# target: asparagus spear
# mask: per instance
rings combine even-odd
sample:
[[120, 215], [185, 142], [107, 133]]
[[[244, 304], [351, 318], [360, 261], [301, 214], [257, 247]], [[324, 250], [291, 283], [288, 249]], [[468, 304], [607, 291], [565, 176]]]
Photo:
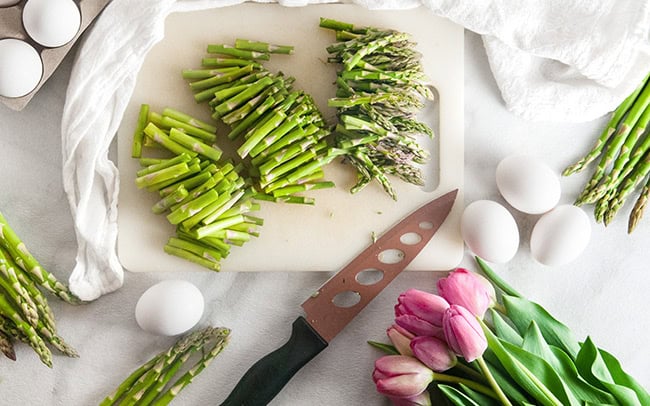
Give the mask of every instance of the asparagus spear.
[[337, 77], [337, 97], [329, 99], [328, 105], [337, 108], [339, 124], [336, 129], [336, 147], [348, 151], [344, 161], [352, 164], [357, 169], [358, 182], [350, 191], [356, 193], [368, 184], [371, 179], [376, 179], [393, 199], [398, 199], [387, 175], [393, 173], [409, 183], [422, 184], [422, 176], [419, 169], [414, 164], [423, 163], [428, 154], [420, 148], [413, 134], [433, 135], [432, 130], [425, 124], [418, 121], [415, 116], [424, 105], [420, 98], [433, 99], [433, 94], [426, 85], [426, 77], [419, 62], [419, 57], [408, 34], [371, 27], [356, 27], [352, 24], [329, 19], [321, 19], [320, 26], [335, 30], [339, 41], [326, 48], [330, 55], [329, 62], [341, 64], [342, 68]]
[[647, 205], [648, 199], [650, 195], [650, 177], [642, 189], [642, 190], [632, 210], [631, 214], [629, 218], [628, 229], [628, 233], [632, 233], [640, 220]]
[[157, 399], [156, 404], [161, 406], [166, 405], [181, 391], [191, 383], [195, 377], [207, 367], [225, 347], [227, 345], [230, 332], [230, 330], [223, 328], [215, 329], [211, 332], [211, 337], [214, 341], [212, 348], [208, 351], [204, 351], [202, 356], [193, 367], [178, 379], [175, 384], [164, 393]]
[[219, 68], [230, 67], [243, 66], [256, 63], [250, 60], [228, 57], [207, 57], [202, 59], [201, 64], [202, 67]]
[[[582, 170], [600, 154], [600, 160], [592, 176], [576, 200], [575, 204], [594, 204], [594, 215], [597, 221], [609, 225], [632, 191], [636, 191], [647, 173], [646, 164], [648, 151], [650, 150], [650, 138], [645, 130], [650, 122], [650, 88], [648, 84], [649, 74], [632, 94], [623, 101], [614, 112], [607, 126], [601, 134], [592, 150], [582, 159], [572, 166], [567, 167], [563, 173], [565, 176]], [[630, 216], [628, 223], [628, 233], [632, 232], [640, 219], [645, 203], [643, 195], [646, 191], [644, 187]]]
[[207, 52], [213, 54], [229, 55], [238, 58], [252, 60], [269, 60], [270, 58], [269, 54], [265, 52], [261, 52], [238, 49], [230, 45], [216, 44], [212, 44], [207, 46]]
[[[219, 118], [232, 128], [227, 138], [234, 139], [243, 134], [244, 139], [236, 152], [242, 158], [251, 157], [252, 167], [248, 170], [264, 193], [272, 193], [268, 186], [273, 184], [273, 188], [289, 186], [284, 178], [279, 184], [280, 176], [296, 178], [292, 173], [299, 170], [301, 165], [310, 164], [309, 171], [318, 170], [312, 167], [327, 164], [327, 160], [317, 159], [317, 155], [308, 149], [317, 144], [321, 137], [327, 135], [326, 125], [312, 98], [302, 92], [290, 89], [294, 78], [268, 72], [261, 66], [254, 81], [236, 81], [218, 88], [209, 104], [213, 111], [213, 118]], [[255, 52], [267, 55], [271, 53], [291, 53], [293, 48], [289, 46], [279, 46], [263, 42], [238, 39], [234, 46], [224, 45], [209, 45], [209, 52], [219, 52], [233, 57], [253, 59], [260, 55]], [[273, 154], [287, 147], [291, 154], [283, 153]], [[306, 186], [289, 190], [307, 190]], [[301, 199], [274, 199], [278, 200], [290, 200], [296, 202]], [[311, 203], [311, 199], [304, 199], [306, 203]]]
[[23, 286], [18, 278], [12, 262], [4, 249], [0, 247], [0, 290], [4, 290], [13, 300], [15, 304], [19, 306], [25, 319], [32, 325], [36, 325], [39, 319], [38, 309], [34, 301], [27, 290]]
[[240, 244], [241, 240], [230, 239], [231, 235], [211, 236], [205, 241], [198, 241], [195, 232], [199, 225], [206, 226], [222, 221], [226, 212], [236, 204], [240, 212], [228, 216], [241, 215], [256, 208], [250, 201], [253, 193], [245, 191], [249, 183], [240, 174], [242, 166], [221, 161], [221, 152], [217, 147], [209, 146], [197, 137], [196, 129], [190, 131], [188, 126], [200, 125], [203, 131], [214, 133], [207, 123], [203, 123], [181, 112], [167, 109], [166, 112], [172, 116], [172, 120], [164, 121], [166, 116], [150, 111], [149, 116], [163, 125], [166, 121], [169, 127], [160, 127], [149, 121], [144, 130], [148, 137], [159, 138], [169, 151], [177, 155], [170, 158], [159, 160], [143, 160], [149, 165], [137, 172], [136, 184], [149, 190], [159, 192], [161, 199], [151, 208], [154, 213], [166, 215], [168, 221], [173, 225], [177, 225], [176, 233], [163, 248], [166, 253], [180, 257], [216, 271], [220, 270], [220, 260], [226, 257], [229, 251], [229, 244]]
[[624, 203], [629, 195], [642, 181], [650, 172], [650, 151], [648, 151], [642, 161], [638, 163], [634, 170], [623, 184], [619, 191], [610, 202], [609, 208], [604, 218], [605, 224], [609, 224], [615, 215]]
[[142, 144], [144, 140], [144, 128], [146, 124], [148, 119], [149, 109], [149, 105], [145, 104], [142, 104], [140, 110], [136, 127], [133, 139], [132, 150], [132, 158], [140, 158], [142, 153]]
[[259, 41], [253, 41], [245, 39], [236, 39], [235, 44], [235, 48], [243, 50], [255, 51], [265, 53], [289, 54], [293, 54], [294, 51], [294, 47], [289, 45], [277, 45]]
[[4, 278], [0, 277], [0, 294], [4, 295], [9, 300], [14, 304], [26, 322], [33, 326], [37, 326], [39, 321], [38, 312], [35, 305], [31, 299], [27, 299], [20, 293], [16, 290], [14, 286], [9, 283]]
[[614, 190], [622, 181], [621, 176], [626, 166], [630, 160], [630, 156], [637, 142], [645, 132], [647, 126], [650, 121], [650, 107], [644, 111], [644, 112], [632, 131], [625, 141], [621, 148], [620, 153], [606, 178], [601, 185], [593, 189], [591, 193], [584, 199], [587, 202], [594, 202], [607, 194], [609, 190]]
[[[608, 167], [619, 153], [621, 148], [631, 133], [632, 129], [636, 127], [644, 112], [650, 105], [650, 87], [646, 87], [639, 96], [639, 98], [632, 106], [629, 112], [622, 122], [619, 126], [617, 131], [613, 137], [605, 153], [600, 160], [594, 173], [584, 189], [583, 193], [576, 202], [576, 204], [589, 203], [593, 203], [592, 201], [586, 202], [584, 200], [595, 187], [600, 183], [604, 176]], [[644, 131], [646, 123], [641, 123]]]
[[[230, 329], [207, 327], [207, 328], [193, 332], [180, 339], [169, 349], [158, 354], [131, 373], [114, 391], [101, 402], [99, 406], [148, 404], [165, 405], [193, 380], [220, 352], [225, 347], [230, 333]], [[202, 355], [194, 366], [170, 385], [172, 385], [164, 394], [163, 391], [174, 378], [181, 367], [189, 360], [191, 355], [200, 351]], [[206, 347], [211, 343], [211, 347], [206, 351]]]
[[643, 82], [636, 88], [634, 92], [627, 97], [615, 110], [612, 114], [611, 118], [592, 149], [587, 155], [574, 164], [567, 167], [563, 172], [563, 176], [567, 176], [584, 170], [586, 166], [599, 156], [602, 152], [611, 136], [615, 133], [621, 120], [635, 102], [638, 96], [644, 88], [650, 76], [646, 76]]
[[0, 292], [0, 313], [12, 321], [20, 332], [26, 336], [31, 346], [44, 364], [51, 368], [52, 366], [52, 358], [51, 353], [43, 340], [32, 326], [24, 320], [24, 319], [9, 301], [4, 293]]
[[11, 337], [4, 332], [0, 330], [0, 351], [8, 358], [14, 361], [16, 360], [16, 356], [11, 338]]
[[56, 330], [54, 316], [45, 296], [42, 293], [32, 279], [30, 279], [26, 272], [19, 267], [12, 264], [13, 268], [16, 274], [17, 278], [20, 282], [22, 286], [28, 293], [30, 297], [34, 302], [39, 314], [39, 318], [46, 326], [52, 330]]
[[170, 117], [164, 115], [160, 123], [167, 128], [174, 129], [177, 131], [181, 131], [188, 134], [188, 136], [191, 136], [205, 142], [213, 143], [216, 139], [216, 134], [190, 124], [185, 122], [180, 121]]
[[68, 287], [59, 282], [54, 275], [46, 271], [32, 255], [22, 241], [10, 226], [4, 216], [0, 212], [0, 242], [20, 267], [28, 273], [29, 277], [33, 279], [36, 283], [65, 301], [72, 304], [77, 304], [81, 301], [70, 291]]
[[201, 129], [207, 132], [212, 134], [216, 134], [217, 129], [214, 125], [198, 119], [186, 114], [172, 108], [167, 107], [163, 110], [162, 115], [164, 117], [169, 117], [181, 122], [185, 123], [195, 128]]

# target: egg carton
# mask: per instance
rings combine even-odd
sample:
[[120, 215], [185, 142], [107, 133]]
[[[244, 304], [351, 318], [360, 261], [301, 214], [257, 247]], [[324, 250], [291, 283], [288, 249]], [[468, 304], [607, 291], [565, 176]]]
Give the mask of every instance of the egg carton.
[[6, 97], [0, 95], [0, 101], [13, 110], [19, 111], [24, 108], [53, 73], [85, 30], [100, 13], [111, 0], [74, 0], [79, 8], [81, 16], [80, 27], [73, 39], [64, 45], [57, 47], [45, 47], [32, 40], [24, 28], [22, 21], [22, 12], [27, 0], [23, 0], [14, 5], [7, 7], [0, 6], [0, 40], [11, 38], [24, 41], [36, 49], [41, 58], [43, 69], [42, 75], [40, 80], [36, 87], [29, 93], [23, 96], [14, 98]]

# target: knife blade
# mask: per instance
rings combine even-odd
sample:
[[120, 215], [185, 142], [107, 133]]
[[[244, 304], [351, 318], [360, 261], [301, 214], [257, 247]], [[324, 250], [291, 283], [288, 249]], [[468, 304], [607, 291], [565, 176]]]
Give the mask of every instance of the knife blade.
[[[287, 342], [255, 363], [243, 376], [221, 406], [260, 406], [268, 404], [303, 366], [328, 346], [330, 341], [420, 253], [440, 227], [451, 211], [458, 193], [457, 189], [441, 196], [420, 207], [383, 234], [377, 241], [367, 248], [325, 283], [302, 304], [306, 316], [300, 316], [293, 322], [291, 335]], [[367, 270], [381, 275], [379, 280], [367, 284], [358, 277]]]

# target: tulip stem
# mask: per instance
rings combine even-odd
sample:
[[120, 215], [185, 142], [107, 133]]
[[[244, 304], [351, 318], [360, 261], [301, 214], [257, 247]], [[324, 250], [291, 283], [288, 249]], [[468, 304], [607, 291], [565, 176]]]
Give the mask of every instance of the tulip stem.
[[486, 386], [478, 383], [472, 380], [463, 378], [456, 376], [444, 374], [433, 372], [433, 378], [435, 382], [442, 382], [455, 383], [462, 384], [476, 391], [498, 400], [500, 400], [499, 396], [493, 390]]
[[488, 381], [490, 385], [496, 394], [496, 398], [505, 406], [512, 406], [512, 404], [498, 384], [490, 371], [488, 366], [482, 356], [477, 358], [478, 363], [480, 367]]

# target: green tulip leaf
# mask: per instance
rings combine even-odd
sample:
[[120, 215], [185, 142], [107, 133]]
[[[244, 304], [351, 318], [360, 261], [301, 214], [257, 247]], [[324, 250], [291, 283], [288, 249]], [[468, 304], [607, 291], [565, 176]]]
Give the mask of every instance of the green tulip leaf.
[[566, 390], [571, 392], [575, 397], [583, 403], [588, 402], [603, 404], [615, 404], [616, 400], [612, 395], [589, 384], [580, 377], [576, 368], [573, 362], [565, 352], [558, 348], [547, 344], [544, 339], [540, 329], [536, 323], [532, 321], [524, 337], [522, 348], [527, 351], [536, 355], [546, 361], [558, 375], [564, 384]]
[[378, 349], [382, 351], [388, 355], [400, 355], [396, 348], [392, 345], [374, 341], [368, 341], [367, 343], [373, 347]]
[[554, 366], [563, 379], [577, 397], [587, 403], [602, 405], [613, 405], [617, 404], [616, 398], [610, 393], [588, 383], [580, 376], [576, 366], [566, 353], [557, 347], [551, 347], [557, 360]]
[[617, 384], [608, 367], [603, 359], [599, 350], [589, 336], [581, 348], [576, 360], [576, 366], [581, 376], [588, 382], [593, 385], [609, 392], [617, 399], [620, 404], [628, 406], [641, 406], [642, 404], [637, 396], [637, 393], [632, 389], [626, 386]]
[[481, 404], [477, 403], [469, 397], [462, 392], [452, 386], [439, 384], [438, 387], [444, 394], [454, 405], [459, 406], [482, 406]]
[[523, 296], [508, 284], [478, 256], [476, 256], [475, 259], [480, 268], [490, 281], [506, 294], [512, 296], [519, 297]]
[[614, 356], [603, 350], [599, 349], [600, 354], [612, 377], [615, 383], [625, 386], [633, 390], [637, 395], [642, 405], [650, 405], [650, 395], [635, 379], [625, 372], [623, 370], [618, 360]]
[[525, 334], [531, 321], [535, 321], [539, 327], [546, 342], [562, 349], [574, 360], [581, 347], [569, 328], [557, 320], [540, 305], [521, 297], [515, 297], [507, 295], [502, 296], [504, 305], [506, 309], [507, 315], [521, 335]]
[[489, 309], [494, 328], [494, 332], [496, 336], [503, 340], [511, 343], [517, 345], [522, 345], [523, 339], [519, 333], [509, 324], [507, 322], [498, 312], [493, 309]]
[[498, 406], [501, 404], [497, 400], [484, 394], [478, 392], [459, 382], [459, 387], [465, 395], [469, 397], [478, 404], [482, 406]]
[[518, 404], [524, 403], [532, 400], [528, 394], [514, 381], [503, 367], [493, 351], [488, 348], [482, 356], [488, 365], [490, 372], [497, 383], [504, 393]]
[[492, 333], [486, 326], [482, 324], [485, 332], [489, 347], [495, 354], [501, 363], [513, 379], [538, 402], [544, 405], [552, 406], [579, 405], [565, 390], [564, 384], [549, 364], [542, 359], [516, 346], [501, 340]]

